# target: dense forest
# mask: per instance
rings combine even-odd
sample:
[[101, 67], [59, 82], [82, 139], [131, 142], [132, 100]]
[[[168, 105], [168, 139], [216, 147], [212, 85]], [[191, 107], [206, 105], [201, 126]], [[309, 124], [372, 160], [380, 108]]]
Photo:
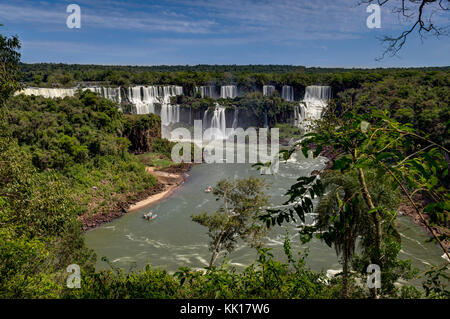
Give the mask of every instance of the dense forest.
[[[409, 261], [398, 259], [401, 241], [394, 222], [399, 203], [407, 203], [419, 215], [433, 242], [448, 255], [449, 225], [449, 182], [450, 68], [402, 69], [324, 69], [274, 65], [234, 66], [165, 66], [143, 67], [46, 64], [22, 64], [17, 50], [20, 46], [18, 39], [0, 36], [0, 107], [0, 298], [381, 298], [450, 298], [447, 264], [434, 266], [421, 277], [422, 289], [406, 284], [400, 287], [395, 283], [418, 276]], [[84, 245], [82, 216], [125, 210], [124, 205], [158, 190], [158, 181], [146, 171], [141, 155], [170, 162], [171, 142], [161, 138], [161, 119], [154, 114], [142, 115], [122, 114], [117, 104], [89, 91], [79, 92], [73, 97], [54, 99], [13, 94], [25, 86], [70, 87], [87, 82], [101, 82], [107, 85], [124, 86], [135, 84], [177, 84], [190, 89], [191, 95], [174, 97], [177, 104], [197, 108], [209, 107], [213, 101], [195, 96], [193, 87], [206, 84], [217, 85], [234, 83], [249, 91], [243, 97], [222, 103], [245, 109], [261, 119], [262, 110], [268, 111], [271, 126], [284, 124], [283, 112], [293, 106], [278, 96], [266, 97], [249, 89], [268, 84], [278, 86], [291, 85], [300, 90], [308, 85], [322, 84], [332, 86], [333, 98], [323, 118], [317, 121], [315, 131], [305, 135], [303, 141], [280, 153], [286, 160], [295, 151], [313, 151], [315, 157], [326, 152], [333, 161], [320, 176], [300, 177], [288, 192], [291, 210], [268, 210], [254, 217], [270, 228], [287, 222], [304, 220], [305, 214], [314, 210], [319, 213], [319, 222], [315, 227], [299, 227], [301, 241], [306, 242], [315, 236], [335, 249], [343, 266], [342, 275], [330, 279], [323, 273], [314, 272], [306, 266], [306, 254], [293, 252], [287, 236], [283, 246], [287, 261], [277, 261], [267, 247], [255, 245], [259, 257], [241, 273], [226, 264], [214, 264], [200, 272], [184, 267], [174, 274], [148, 266], [138, 271], [126, 272], [111, 265], [111, 270], [95, 271], [96, 255]], [[230, 200], [247, 218], [236, 225], [220, 210], [213, 215], [193, 216], [194, 221], [208, 228], [213, 246], [233, 244], [232, 238], [246, 239], [254, 229], [252, 224], [242, 230], [256, 209], [254, 198], [264, 201], [258, 182], [249, 180], [236, 185], [223, 182], [216, 186], [213, 193], [221, 201], [226, 188], [238, 189]], [[368, 288], [358, 283], [366, 280], [368, 264], [379, 264], [384, 271], [382, 288]], [[68, 264], [80, 264], [83, 281], [80, 289], [69, 289], [66, 285]], [[318, 197], [319, 205], [313, 205], [311, 199]]]
[[244, 91], [251, 91], [256, 88], [261, 89], [263, 85], [274, 85], [279, 88], [284, 85], [290, 85], [296, 88], [303, 88], [309, 85], [330, 85], [335, 93], [351, 88], [359, 88], [362, 83], [383, 81], [387, 76], [396, 79], [407, 78], [413, 76], [429, 76], [439, 78], [446, 77], [450, 67], [429, 68], [371, 69], [351, 69], [309, 68], [289, 66], [273, 66], [269, 65], [247, 66], [158, 66], [151, 67], [137, 66], [104, 66], [82, 65], [52, 64], [20, 64], [20, 70], [22, 74], [21, 80], [28, 86], [49, 87], [71, 87], [92, 82], [101, 82], [105, 85], [118, 86], [141, 85], [182, 85], [186, 91], [194, 94], [194, 87], [202, 85], [225, 85], [234, 84]]

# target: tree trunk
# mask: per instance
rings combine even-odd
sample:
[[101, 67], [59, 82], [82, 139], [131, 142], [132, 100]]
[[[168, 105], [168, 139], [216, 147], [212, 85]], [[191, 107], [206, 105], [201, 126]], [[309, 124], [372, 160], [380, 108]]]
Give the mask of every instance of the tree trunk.
[[344, 247], [343, 256], [343, 288], [341, 294], [342, 292], [342, 298], [347, 299], [348, 297], [348, 268], [349, 258], [348, 254], [347, 247]]
[[212, 254], [209, 265], [209, 268], [211, 268], [215, 262], [220, 253], [219, 247], [221, 243], [222, 238], [225, 232], [223, 231], [222, 231], [219, 236], [217, 240], [214, 248]]
[[343, 281], [342, 298], [346, 299], [348, 298], [348, 294], [349, 286], [348, 288], [349, 280], [349, 266], [351, 255], [352, 236], [351, 229], [348, 223], [345, 223], [345, 228], [343, 252]]
[[213, 266], [216, 260], [220, 253], [220, 251], [215, 251], [217, 250], [213, 251], [213, 253], [210, 260], [209, 267], [210, 269]]
[[[381, 218], [380, 214], [377, 210], [372, 213], [372, 216], [376, 230], [375, 235], [375, 247], [376, 247], [374, 256], [371, 256], [371, 262], [380, 266], [381, 254], [382, 229], [381, 224]], [[358, 168], [358, 177], [360, 184], [363, 197], [370, 210], [375, 209], [372, 199], [366, 184], [364, 173], [362, 168]], [[378, 299], [377, 288], [372, 288], [372, 298]]]

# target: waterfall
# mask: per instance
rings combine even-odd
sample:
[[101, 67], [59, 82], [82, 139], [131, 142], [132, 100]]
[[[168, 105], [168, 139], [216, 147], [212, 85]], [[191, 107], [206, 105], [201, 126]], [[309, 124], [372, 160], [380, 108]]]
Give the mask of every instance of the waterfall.
[[323, 111], [326, 107], [328, 103], [328, 101], [331, 97], [331, 87], [327, 86], [307, 86], [305, 93], [304, 102], [306, 106], [305, 111], [304, 109], [305, 114], [305, 118], [312, 119], [320, 119]]
[[211, 128], [220, 131], [221, 136], [218, 136], [218, 138], [225, 138], [226, 136], [226, 123], [225, 108], [221, 106], [218, 106], [214, 111], [212, 120], [211, 121]]
[[294, 125], [301, 125], [302, 122], [306, 120], [316, 120], [321, 118], [323, 110], [327, 107], [329, 98], [331, 100], [331, 87], [327, 86], [307, 86], [306, 89], [305, 94], [302, 105], [296, 106], [294, 109]]
[[230, 85], [226, 86], [221, 86], [221, 98], [232, 98], [232, 99], [237, 97], [237, 87], [233, 85]]
[[161, 115], [160, 113], [161, 121], [162, 125], [166, 126], [171, 124], [178, 123], [180, 120], [180, 105], [163, 104], [161, 108]]
[[218, 97], [217, 94], [215, 86], [199, 86], [201, 87], [196, 87], [196, 90], [198, 93], [199, 91], [202, 98], [208, 97], [210, 98], [214, 98], [214, 99]]
[[183, 95], [183, 89], [181, 86], [177, 86], [171, 85], [172, 86], [168, 86], [158, 87], [159, 92], [158, 90], [159, 97], [163, 98], [162, 99], [162, 103], [168, 104], [169, 102], [170, 104], [170, 98], [174, 96], [181, 95]]
[[331, 97], [331, 87], [329, 86], [308, 86], [306, 88], [304, 100], [323, 100], [327, 101], [332, 98]]
[[141, 101], [138, 101], [138, 103], [141, 107], [140, 109], [136, 109], [138, 110], [138, 114], [142, 114], [155, 113], [155, 109], [154, 104], [160, 102], [158, 91], [158, 88], [154, 86], [151, 86], [147, 87], [142, 87], [142, 95], [140, 95]]
[[207, 109], [204, 114], [202, 123], [203, 127], [203, 131], [205, 131], [208, 127], [208, 121], [207, 123], [208, 117], [208, 109]]
[[290, 86], [284, 85], [282, 88], [282, 98], [287, 101], [294, 101], [294, 91], [292, 86]]
[[273, 95], [273, 94], [275, 91], [275, 86], [269, 85], [264, 85], [263, 88], [263, 96], [269, 96]]
[[169, 122], [162, 121], [162, 123], [166, 125], [172, 123], [175, 121], [179, 121], [179, 106], [178, 108], [170, 106], [170, 97], [184, 94], [183, 93], [183, 88], [180, 86], [137, 86], [128, 88], [128, 98], [130, 102], [136, 106], [137, 114], [143, 114], [156, 113], [155, 106], [156, 103], [161, 104], [161, 117]]
[[116, 88], [106, 87], [89, 87], [87, 88], [82, 89], [85, 90], [89, 90], [93, 92], [97, 93], [102, 97], [111, 100], [120, 104], [122, 100], [121, 95], [121, 89], [120, 87]]
[[30, 95], [42, 96], [46, 98], [61, 98], [74, 96], [76, 92], [76, 88], [26, 88], [22, 90], [15, 93], [15, 95], [21, 94]]
[[294, 124], [295, 126], [299, 126], [301, 122], [305, 119], [304, 109], [303, 107], [299, 105], [295, 105], [294, 108]]
[[136, 113], [139, 114], [144, 114], [149, 113], [149, 107], [144, 102], [143, 104], [142, 93], [142, 86], [138, 86], [136, 87], [129, 87], [128, 90], [128, 98], [129, 102], [136, 106]]
[[238, 118], [239, 110], [235, 105], [234, 110], [234, 117], [232, 125], [233, 130], [235, 130], [237, 128], [238, 124]]
[[[212, 113], [208, 110], [205, 111], [203, 118], [204, 138], [207, 140], [220, 140], [227, 139], [230, 134], [228, 134], [227, 129], [226, 108], [216, 103], [214, 111]], [[238, 109], [235, 107], [232, 127], [233, 129], [237, 128], [238, 120]], [[211, 117], [211, 120], [208, 118]]]
[[[42, 96], [48, 98], [58, 98], [71, 97], [75, 95], [77, 88], [26, 88], [21, 91], [15, 93], [15, 95], [21, 94], [30, 95]], [[121, 88], [101, 87], [90, 87], [86, 88], [82, 88], [83, 91], [88, 90], [97, 93], [104, 98], [111, 100], [120, 104], [122, 100], [121, 95]]]

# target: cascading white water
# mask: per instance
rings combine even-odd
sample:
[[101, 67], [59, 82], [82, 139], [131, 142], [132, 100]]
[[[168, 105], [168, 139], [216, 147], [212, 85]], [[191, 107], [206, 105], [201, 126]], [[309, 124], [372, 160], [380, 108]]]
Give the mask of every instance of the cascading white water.
[[140, 102], [143, 107], [139, 112], [138, 110], [138, 114], [142, 114], [155, 113], [154, 103], [158, 103], [159, 102], [158, 93], [158, 88], [154, 86], [150, 86], [148, 87], [142, 87], [142, 98], [141, 102]]
[[305, 119], [304, 108], [299, 105], [295, 105], [297, 106], [294, 106], [294, 124], [295, 126], [299, 126], [301, 122]]
[[230, 85], [226, 86], [221, 86], [221, 98], [232, 98], [232, 99], [237, 97], [237, 87], [233, 85]]
[[323, 100], [327, 101], [331, 99], [331, 87], [329, 86], [308, 86], [306, 88], [304, 100], [306, 101], [313, 100]]
[[164, 125], [175, 123], [172, 121], [179, 121], [179, 107], [172, 107], [170, 104], [170, 97], [183, 94], [183, 88], [180, 86], [136, 86], [128, 88], [128, 98], [131, 103], [135, 105], [137, 114], [143, 114], [156, 113], [155, 107], [155, 103], [161, 104], [161, 118]]
[[275, 91], [275, 86], [269, 85], [264, 85], [263, 88], [263, 96], [269, 96], [273, 95], [273, 94]]
[[168, 125], [180, 122], [180, 105], [172, 105], [170, 102], [170, 97], [184, 94], [183, 93], [183, 88], [180, 86], [165, 86], [163, 87], [159, 87], [159, 93], [162, 101], [161, 110], [160, 116], [162, 125]]
[[[212, 113], [206, 110], [203, 117], [203, 122], [204, 136], [205, 140], [220, 140], [227, 139], [231, 132], [227, 132], [226, 122], [227, 124], [226, 115], [226, 108], [216, 103], [214, 111]], [[234, 117], [232, 127], [234, 129], [236, 129], [238, 124], [238, 111], [235, 107], [234, 113]], [[209, 121], [209, 116], [211, 118]]]
[[202, 98], [208, 97], [211, 98], [217, 98], [216, 86], [200, 86], [200, 87], [196, 87], [196, 90], [198, 93], [199, 91]]
[[120, 87], [116, 88], [106, 87], [88, 87], [90, 88], [85, 88], [82, 90], [89, 90], [93, 92], [97, 93], [104, 98], [111, 100], [120, 104], [122, 100], [121, 95], [121, 89]]
[[74, 96], [76, 92], [76, 88], [26, 88], [22, 90], [15, 93], [14, 95], [24, 94], [27, 95], [31, 95], [42, 96], [46, 98], [61, 98]]
[[204, 114], [203, 117], [202, 126], [203, 124], [203, 131], [205, 131], [208, 127], [208, 109], [207, 109]]
[[[15, 93], [15, 95], [21, 94], [30, 95], [42, 96], [48, 98], [59, 98], [70, 97], [74, 96], [77, 90], [76, 88], [26, 88], [21, 91]], [[87, 88], [82, 88], [83, 91], [88, 90], [97, 93], [104, 98], [111, 100], [120, 104], [122, 99], [121, 98], [121, 88], [99, 87], [91, 87]]]
[[220, 138], [226, 138], [226, 124], [225, 107], [219, 106], [214, 110], [213, 116], [211, 122], [211, 127], [212, 129], [216, 129], [221, 132], [220, 133], [221, 135], [217, 137]]
[[238, 126], [238, 118], [239, 110], [235, 105], [234, 110], [234, 117], [232, 125], [233, 130], [235, 130]]
[[166, 126], [171, 124], [178, 123], [180, 120], [180, 105], [163, 104], [161, 110], [161, 115], [160, 113], [161, 121], [162, 125]]
[[306, 86], [305, 96], [302, 104], [294, 109], [294, 125], [302, 125], [301, 123], [306, 120], [308, 121], [320, 119], [322, 115], [323, 110], [327, 107], [329, 98], [331, 99], [331, 86]]
[[144, 102], [143, 104], [142, 91], [142, 86], [138, 86], [134, 87], [129, 87], [128, 90], [128, 101], [134, 105], [135, 105], [137, 114], [144, 114], [149, 113], [149, 107]]
[[281, 95], [284, 100], [289, 101], [294, 101], [294, 91], [292, 86], [290, 86], [284, 85], [282, 88], [282, 95]]
[[162, 103], [167, 104], [171, 103], [170, 102], [170, 98], [174, 96], [181, 95], [183, 95], [183, 88], [180, 86], [176, 86], [172, 85], [170, 86], [159, 86], [158, 89], [158, 94], [162, 99]]
[[304, 110], [305, 118], [310, 119], [319, 119], [321, 116], [324, 109], [327, 105], [328, 101], [331, 97], [331, 86], [307, 86], [305, 93], [304, 102], [306, 106]]

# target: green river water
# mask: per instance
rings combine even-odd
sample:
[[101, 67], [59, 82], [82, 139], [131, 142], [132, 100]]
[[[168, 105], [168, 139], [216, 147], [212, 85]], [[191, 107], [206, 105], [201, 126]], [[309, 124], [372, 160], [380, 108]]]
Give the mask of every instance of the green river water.
[[[205, 193], [204, 189], [209, 185], [213, 186], [220, 180], [226, 178], [244, 178], [252, 175], [261, 177], [271, 184], [267, 193], [274, 205], [280, 204], [287, 199], [283, 195], [299, 176], [309, 176], [313, 170], [323, 168], [326, 158], [306, 159], [297, 155], [299, 159], [280, 164], [279, 172], [274, 175], [262, 175], [249, 164], [226, 164], [220, 163], [195, 165], [187, 174], [186, 182], [169, 197], [147, 208], [131, 213], [85, 233], [86, 244], [97, 253], [97, 269], [108, 269], [110, 265], [100, 260], [104, 255], [114, 266], [123, 268], [127, 271], [141, 268], [148, 264], [166, 269], [170, 272], [178, 271], [178, 267], [185, 266], [197, 269], [207, 266], [210, 255], [207, 232], [205, 228], [191, 221], [191, 215], [203, 212], [214, 212], [219, 204], [211, 193]], [[272, 253], [282, 261], [286, 261], [283, 251], [283, 242], [287, 229], [290, 235], [293, 252], [309, 249], [307, 263], [313, 270], [332, 272], [341, 268], [334, 250], [318, 240], [314, 239], [306, 245], [301, 245], [295, 230], [295, 224], [282, 226], [276, 226], [270, 231], [265, 239], [265, 246], [272, 249]], [[444, 260], [440, 248], [434, 244], [424, 242], [428, 237], [425, 230], [411, 222], [409, 217], [399, 216], [397, 221], [402, 238], [402, 249], [400, 257], [404, 259], [411, 259], [414, 266], [423, 271], [431, 265], [442, 264]], [[228, 258], [230, 264], [240, 270], [256, 260], [256, 252], [241, 242]], [[150, 211], [159, 215], [155, 220], [147, 221], [142, 218], [143, 214]]]

